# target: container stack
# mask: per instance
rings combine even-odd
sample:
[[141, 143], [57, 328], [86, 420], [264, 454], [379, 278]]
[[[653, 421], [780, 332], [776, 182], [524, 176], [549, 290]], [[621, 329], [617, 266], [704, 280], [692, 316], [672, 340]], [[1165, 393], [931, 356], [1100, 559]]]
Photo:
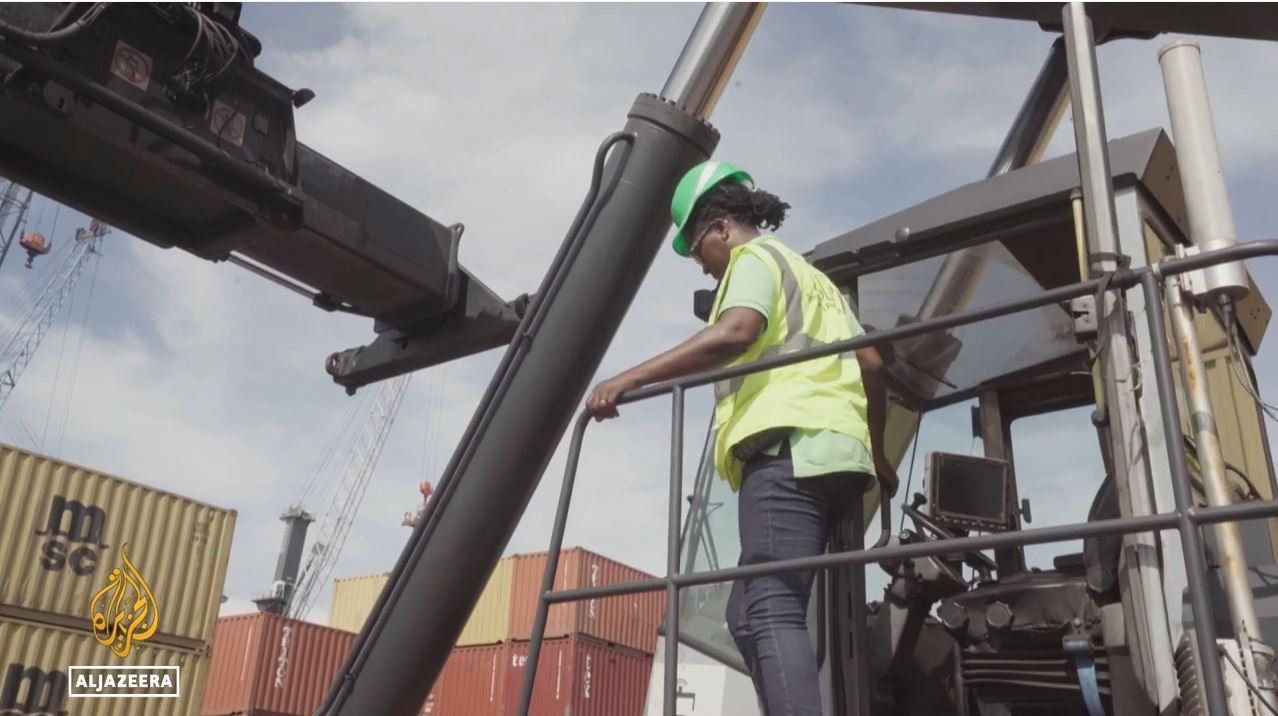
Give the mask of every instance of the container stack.
[[[555, 605], [549, 613], [531, 711], [532, 716], [639, 716], [642, 712], [658, 630], [665, 608], [664, 593], [656, 592]], [[547, 556], [546, 552], [510, 556], [498, 562], [421, 714], [433, 716], [506, 716], [517, 711]], [[584, 549], [575, 548], [562, 551], [553, 588], [561, 590], [652, 578], [652, 576]], [[335, 580], [329, 625], [353, 632], [361, 630], [389, 577], [387, 573]]]
[[[119, 713], [123, 702], [140, 716], [191, 716], [196, 713], [204, 684], [235, 523], [235, 513], [34, 453], [0, 444], [0, 636], [0, 713], [45, 713], [90, 716]], [[128, 673], [119, 667], [165, 667], [181, 696], [149, 699], [91, 698], [70, 700], [70, 690], [76, 686], [71, 667], [111, 667], [115, 673]], [[130, 691], [109, 688], [116, 696]]]
[[[664, 593], [647, 593], [557, 605], [550, 609], [530, 711], [530, 716], [638, 716], [642, 713], [659, 625], [664, 613]], [[495, 630], [496, 616], [477, 607], [463, 634], [492, 637], [499, 633], [505, 634], [499, 644], [459, 641], [421, 712], [425, 716], [504, 716], [517, 713], [548, 553], [519, 554], [504, 560], [489, 583], [492, 602], [505, 597], [505, 629]], [[587, 550], [577, 548], [561, 551], [553, 589], [562, 590], [653, 578], [647, 574]], [[510, 577], [496, 576], [508, 568]]]
[[[508, 640], [511, 608], [511, 587], [514, 558], [509, 557], [501, 560], [494, 569], [480, 598], [458, 640], [457, 647], [500, 643]], [[372, 575], [335, 579], [330, 609], [329, 626], [357, 633], [362, 629], [390, 575], [386, 572]]]
[[226, 616], [218, 620], [208, 680], [200, 712], [204, 716], [309, 716], [315, 712], [326, 695], [356, 637], [354, 633], [268, 613]]

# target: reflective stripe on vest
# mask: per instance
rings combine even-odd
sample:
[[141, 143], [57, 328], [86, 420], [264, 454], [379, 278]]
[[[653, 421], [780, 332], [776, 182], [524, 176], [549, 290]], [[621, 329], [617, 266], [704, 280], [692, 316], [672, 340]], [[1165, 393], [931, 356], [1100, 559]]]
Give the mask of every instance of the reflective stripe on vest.
[[[759, 355], [760, 360], [805, 349], [818, 343], [803, 332], [803, 316], [802, 297], [798, 281], [789, 262], [776, 247], [766, 243], [761, 243], [760, 248], [764, 249], [773, 259], [780, 270], [782, 291], [786, 299], [786, 312], [787, 334], [781, 343], [770, 346]], [[717, 401], [740, 390], [748, 376], [744, 375], [714, 383], [714, 393]]]
[[[715, 466], [734, 491], [739, 487], [744, 464], [733, 455], [731, 447], [752, 435], [778, 427], [837, 432], [855, 438], [871, 449], [867, 418], [867, 402], [857, 360], [844, 354], [821, 357], [744, 376], [716, 384], [715, 429]], [[712, 312], [713, 320], [718, 321], [734, 264], [747, 251], [765, 263], [774, 282], [766, 327], [745, 352], [727, 365], [740, 366], [853, 337], [847, 314], [851, 309], [837, 287], [824, 275], [774, 237], [766, 236], [735, 248], [729, 260], [727, 280], [721, 283]]]

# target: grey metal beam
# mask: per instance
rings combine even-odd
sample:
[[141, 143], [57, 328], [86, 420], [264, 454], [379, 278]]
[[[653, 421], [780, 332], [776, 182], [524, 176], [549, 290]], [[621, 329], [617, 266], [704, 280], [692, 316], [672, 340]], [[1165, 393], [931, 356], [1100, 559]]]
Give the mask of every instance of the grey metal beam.
[[[1102, 276], [1119, 270], [1123, 248], [1119, 245], [1105, 126], [1092, 27], [1082, 3], [1072, 2], [1062, 10], [1077, 154], [1083, 197], [1084, 221], [1091, 275]], [[1131, 382], [1134, 375], [1129, 339], [1132, 333], [1122, 298], [1106, 291], [1097, 307], [1100, 328], [1097, 346], [1103, 389], [1103, 411], [1109, 427], [1116, 484], [1125, 516], [1147, 515], [1153, 513], [1149, 467], [1142, 438], [1142, 418]], [[1152, 702], [1163, 710], [1177, 697], [1177, 681], [1156, 542], [1152, 535], [1142, 534], [1124, 538], [1125, 568], [1120, 576], [1124, 604], [1138, 617], [1128, 626], [1136, 671]]]
[[[1039, 71], [986, 175], [986, 179], [1016, 170], [1038, 161], [1061, 118], [1068, 96], [1067, 72], [1063, 42], [1058, 40], [1051, 45], [1048, 55]], [[970, 300], [995, 249], [995, 244], [989, 243], [953, 252], [946, 256], [916, 315], [921, 320], [962, 310]], [[934, 341], [924, 340], [914, 347], [917, 352], [927, 354], [936, 353]]]
[[[1170, 474], [1176, 511], [1181, 514], [1178, 522], [1179, 542], [1192, 611], [1195, 617], [1196, 661], [1201, 675], [1209, 714], [1228, 714], [1219, 656], [1216, 649], [1215, 625], [1209, 605], [1207, 581], [1207, 568], [1201, 533], [1186, 512], [1194, 506], [1185, 452], [1180, 442], [1164, 439], [1164, 445], [1170, 466]], [[1179, 418], [1173, 409], [1177, 406], [1161, 300], [1156, 275], [1152, 273], [1142, 276], [1142, 287], [1150, 342], [1156, 391], [1163, 403], [1162, 422], [1163, 435], [1178, 435], [1181, 431]]]
[[[1016, 485], [1012, 445], [1009, 425], [1003, 414], [998, 391], [991, 390], [980, 394], [978, 406], [982, 443], [985, 456], [1007, 461], [1013, 477], [1008, 497], [1009, 502], [1006, 508], [1012, 517], [1012, 529], [1019, 530], [1021, 526], [1018, 491]], [[1024, 551], [1016, 547], [997, 551], [995, 555], [999, 577], [1003, 578], [1025, 570]]]
[[[1261, 40], [1278, 40], [1278, 17], [1267, 3], [1221, 3], [1201, 2], [1169, 3], [1107, 2], [1097, 5], [1092, 12], [1102, 35], [1127, 35], [1139, 37], [1152, 37], [1162, 33], [1181, 33]], [[1054, 31], [1060, 27], [1058, 4], [1038, 2], [958, 2], [950, 3], [891, 2], [872, 4], [886, 7], [1035, 22], [1048, 31]]]

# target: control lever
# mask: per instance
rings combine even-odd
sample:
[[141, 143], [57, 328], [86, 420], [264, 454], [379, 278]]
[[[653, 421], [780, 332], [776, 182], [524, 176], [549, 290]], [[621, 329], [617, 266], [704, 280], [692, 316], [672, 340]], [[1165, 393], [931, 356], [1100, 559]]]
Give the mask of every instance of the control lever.
[[[916, 525], [924, 532], [929, 532], [936, 538], [942, 540], [955, 539], [956, 535], [936, 523], [919, 509], [927, 500], [921, 493], [915, 493], [911, 504], [903, 506], [903, 512], [913, 520]], [[997, 570], [997, 565], [988, 557], [984, 554], [979, 552], [964, 552], [964, 562], [977, 571], [983, 581], [988, 581], [992, 573]]]

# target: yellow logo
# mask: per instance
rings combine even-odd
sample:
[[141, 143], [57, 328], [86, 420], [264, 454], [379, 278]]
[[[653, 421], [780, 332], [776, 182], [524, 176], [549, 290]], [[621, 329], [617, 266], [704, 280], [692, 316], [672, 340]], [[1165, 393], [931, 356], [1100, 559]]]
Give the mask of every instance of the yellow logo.
[[143, 641], [151, 637], [157, 629], [159, 610], [149, 586], [141, 574], [129, 559], [122, 543], [120, 552], [122, 567], [113, 568], [108, 576], [108, 584], [92, 596], [90, 610], [95, 638], [101, 645], [110, 647], [114, 654], [122, 658], [127, 657], [135, 641]]

